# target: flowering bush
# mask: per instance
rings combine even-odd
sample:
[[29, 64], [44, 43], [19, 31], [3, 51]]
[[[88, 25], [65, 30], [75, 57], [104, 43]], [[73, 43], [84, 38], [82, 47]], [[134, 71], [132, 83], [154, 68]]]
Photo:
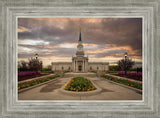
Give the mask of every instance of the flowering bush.
[[78, 91], [76, 92], [81, 91], [89, 91], [97, 89], [96, 88], [91, 82], [90, 80], [83, 77], [74, 77], [76, 78], [72, 78], [68, 84], [64, 87], [65, 90], [74, 91]]
[[[142, 72], [137, 72], [139, 73], [135, 72], [127, 72], [127, 75], [136, 76], [142, 76]], [[121, 75], [125, 75], [125, 72], [123, 71], [119, 71], [118, 74]]]
[[142, 82], [140, 83], [138, 83], [132, 80], [129, 80], [119, 79], [115, 77], [111, 77], [106, 75], [104, 76], [107, 80], [108, 79], [115, 82], [123, 84], [129, 86], [139, 89], [142, 89]]
[[[137, 72], [139, 73], [135, 72], [127, 72], [127, 77], [136, 78], [139, 80], [142, 80], [142, 72]], [[124, 76], [125, 74], [125, 72], [124, 71], [120, 71], [119, 70], [118, 75]]]
[[51, 77], [40, 79], [28, 81], [27, 82], [18, 84], [18, 90], [28, 87], [32, 86], [45, 82], [53, 79], [60, 76], [56, 75]]
[[39, 71], [35, 72], [31, 71], [28, 71], [24, 72], [18, 73], [18, 77], [24, 77], [26, 76], [37, 75], [35, 74], [39, 75], [42, 73]]

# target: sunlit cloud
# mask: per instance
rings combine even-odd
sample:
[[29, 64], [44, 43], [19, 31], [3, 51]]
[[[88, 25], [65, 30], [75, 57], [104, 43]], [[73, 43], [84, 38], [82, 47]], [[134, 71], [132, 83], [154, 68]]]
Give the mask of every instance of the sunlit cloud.
[[18, 48], [18, 52], [21, 53], [30, 53], [32, 51], [33, 53], [33, 50], [29, 48], [25, 47], [23, 47], [19, 46]]
[[63, 44], [59, 44], [58, 47], [61, 48], [76, 48], [76, 44], [72, 43], [61, 43]]
[[18, 32], [27, 32], [25, 31], [30, 32], [30, 30], [24, 27], [20, 26], [18, 26]]
[[18, 44], [31, 45], [49, 45], [49, 42], [48, 42], [41, 40], [34, 40], [28, 39], [26, 40], [20, 40]]

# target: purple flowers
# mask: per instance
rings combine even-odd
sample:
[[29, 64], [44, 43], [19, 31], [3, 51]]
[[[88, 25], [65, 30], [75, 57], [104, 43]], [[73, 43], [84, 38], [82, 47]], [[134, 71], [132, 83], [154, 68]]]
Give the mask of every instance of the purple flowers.
[[126, 73], [122, 71], [120, 71], [119, 70], [118, 75], [124, 75]]
[[29, 71], [28, 73], [27, 71], [25, 72], [18, 73], [18, 77], [22, 77], [26, 76], [37, 75], [35, 74], [39, 75], [42, 73], [40, 71], [34, 72]]
[[[127, 72], [127, 77], [132, 77], [130, 78], [135, 77], [136, 80], [136, 78], [140, 80], [142, 79], [142, 72], [137, 72], [139, 73], [135, 72]], [[119, 70], [118, 75], [122, 76], [126, 74], [125, 73], [124, 71], [120, 71]]]

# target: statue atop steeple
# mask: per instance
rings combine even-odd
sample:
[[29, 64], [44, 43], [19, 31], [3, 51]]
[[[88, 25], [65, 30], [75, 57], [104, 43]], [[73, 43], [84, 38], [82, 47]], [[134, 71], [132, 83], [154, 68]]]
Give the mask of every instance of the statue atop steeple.
[[83, 41], [81, 39], [81, 26], [80, 28], [80, 32], [79, 37], [79, 41]]

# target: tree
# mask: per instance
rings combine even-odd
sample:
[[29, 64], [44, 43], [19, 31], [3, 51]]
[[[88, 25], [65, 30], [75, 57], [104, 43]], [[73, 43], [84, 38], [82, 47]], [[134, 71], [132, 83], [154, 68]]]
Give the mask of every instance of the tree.
[[[131, 60], [133, 59], [126, 58], [126, 70], [130, 70], [133, 66], [135, 63], [135, 62]], [[118, 61], [118, 66], [120, 70], [125, 70], [125, 59], [122, 59]]]
[[41, 61], [37, 58], [38, 59], [34, 58], [30, 58], [28, 64], [30, 70], [35, 71], [42, 70], [42, 61]]
[[27, 62], [22, 60], [23, 61], [18, 61], [18, 71], [27, 71], [28, 69], [28, 63]]

